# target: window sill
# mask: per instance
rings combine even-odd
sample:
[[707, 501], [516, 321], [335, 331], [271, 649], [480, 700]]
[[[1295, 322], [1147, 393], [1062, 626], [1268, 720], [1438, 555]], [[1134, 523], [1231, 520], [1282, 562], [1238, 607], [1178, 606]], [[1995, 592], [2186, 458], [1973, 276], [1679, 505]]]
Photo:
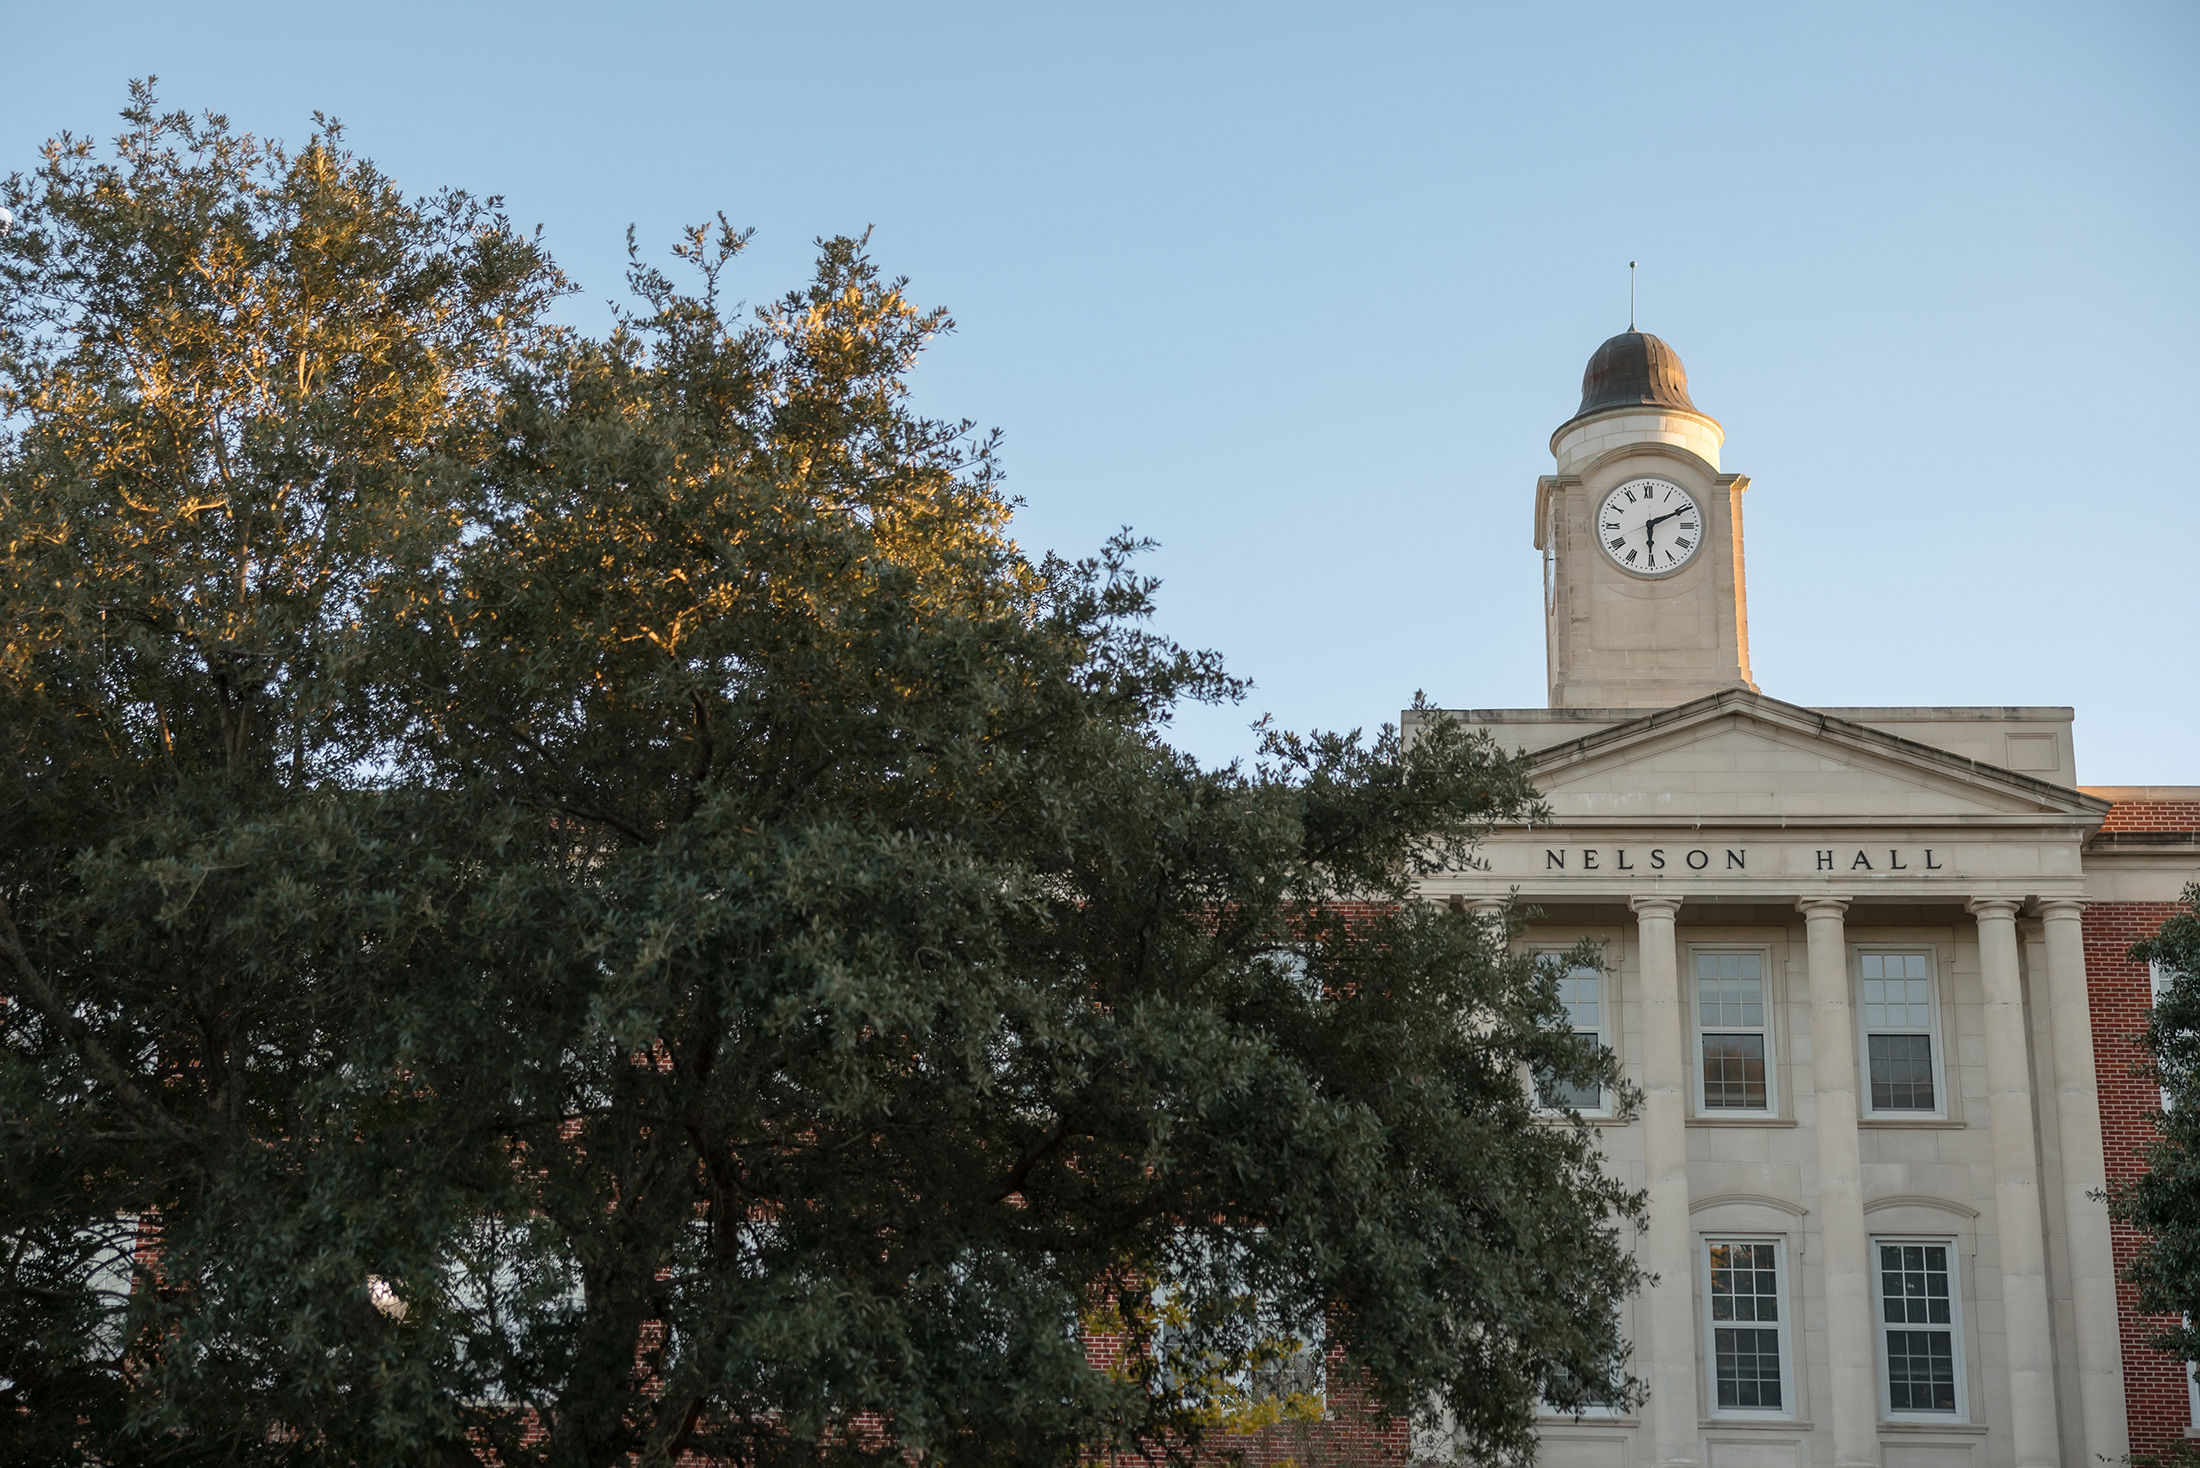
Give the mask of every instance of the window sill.
[[1539, 1428], [1554, 1426], [1569, 1428], [1578, 1427], [1594, 1427], [1620, 1429], [1638, 1429], [1642, 1424], [1640, 1417], [1601, 1414], [1592, 1410], [1577, 1418], [1570, 1414], [1539, 1411], [1536, 1420]]
[[1742, 1115], [1696, 1115], [1688, 1117], [1685, 1122], [1686, 1127], [1793, 1127], [1798, 1125], [1797, 1119], [1766, 1114], [1746, 1114]]
[[1877, 1425], [1880, 1433], [1918, 1433], [1922, 1434], [1982, 1436], [1989, 1430], [1985, 1424], [1966, 1423], [1891, 1421], [1883, 1420]]
[[1808, 1419], [1787, 1419], [1712, 1417], [1701, 1417], [1699, 1421], [1699, 1430], [1725, 1430], [1736, 1429], [1787, 1432], [1807, 1432], [1813, 1430], [1813, 1424]]
[[1958, 1118], [1925, 1116], [1921, 1117], [1877, 1116], [1860, 1117], [1857, 1124], [1860, 1129], [1897, 1129], [1952, 1130], [1965, 1129], [1966, 1123]]

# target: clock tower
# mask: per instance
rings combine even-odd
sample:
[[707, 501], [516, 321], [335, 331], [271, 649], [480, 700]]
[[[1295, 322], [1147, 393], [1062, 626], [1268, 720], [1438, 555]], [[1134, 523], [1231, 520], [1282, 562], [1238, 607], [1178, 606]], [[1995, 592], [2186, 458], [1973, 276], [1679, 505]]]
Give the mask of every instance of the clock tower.
[[1722, 427], [1692, 404], [1681, 360], [1662, 339], [1630, 329], [1599, 346], [1585, 370], [1580, 408], [1550, 439], [1557, 472], [1538, 479], [1534, 543], [1543, 553], [1550, 708], [1660, 708], [1732, 688], [1755, 688], [1749, 665], [1741, 501], [1748, 479], [1721, 471]]

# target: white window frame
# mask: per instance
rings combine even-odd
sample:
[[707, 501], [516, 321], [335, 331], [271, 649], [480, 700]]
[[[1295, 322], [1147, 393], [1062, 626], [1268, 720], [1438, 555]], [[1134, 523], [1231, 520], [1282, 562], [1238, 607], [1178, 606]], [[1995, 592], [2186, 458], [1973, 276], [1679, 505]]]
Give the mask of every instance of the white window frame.
[[[1780, 1114], [1780, 1068], [1777, 1023], [1778, 1009], [1770, 951], [1765, 945], [1741, 944], [1690, 944], [1687, 981], [1692, 1028], [1691, 1067], [1694, 1073], [1694, 1115], [1701, 1118], [1777, 1118]], [[1699, 955], [1748, 954], [1758, 958], [1763, 1011], [1759, 1031], [1763, 1037], [1765, 1060], [1765, 1105], [1761, 1107], [1708, 1106], [1704, 1041], [1706, 1032], [1697, 963]], [[1749, 1026], [1711, 1026], [1711, 1035], [1750, 1033]]]
[[[1870, 1277], [1879, 1409], [1882, 1421], [1909, 1424], [1917, 1423], [1968, 1424], [1972, 1422], [1968, 1392], [1968, 1362], [1965, 1347], [1963, 1280], [1960, 1240], [1948, 1235], [1888, 1234], [1869, 1237]], [[1887, 1332], [1892, 1328], [1912, 1328], [1890, 1325], [1885, 1316], [1885, 1298], [1880, 1251], [1881, 1246], [1919, 1245], [1946, 1248], [1951, 1320], [1946, 1328], [1950, 1336], [1955, 1390], [1955, 1409], [1953, 1413], [1909, 1411], [1897, 1412], [1891, 1406], [1891, 1368], [1887, 1348]]]
[[[2149, 960], [2150, 995], [2150, 1010], [2168, 990], [2178, 974], [2177, 970], [2157, 960]], [[2171, 1094], [2166, 1087], [2161, 1087], [2159, 1094], [2160, 1107], [2166, 1114], [2171, 1108]], [[2200, 1425], [2200, 1394], [2194, 1397], [2194, 1422]]]
[[[1578, 1414], [1578, 1420], [1586, 1421], [1608, 1420], [1633, 1420], [1634, 1412], [1620, 1405], [1608, 1403], [1601, 1405], [1585, 1405]], [[1557, 1407], [1539, 1395], [1536, 1407], [1537, 1416], [1543, 1420], [1563, 1423], [1577, 1420], [1576, 1412]], [[1627, 1341], [1625, 1321], [1620, 1319], [1620, 1333], [1624, 1345]]]
[[[1867, 1119], [1945, 1120], [1950, 1114], [1948, 1051], [1943, 1033], [1942, 1010], [1943, 994], [1937, 944], [1866, 943], [1853, 946], [1851, 968], [1859, 1110], [1860, 1117]], [[1869, 1045], [1870, 1034], [1863, 996], [1863, 958], [1868, 954], [1923, 954], [1926, 968], [1928, 1024], [1925, 1031], [1931, 1047], [1935, 1106], [1930, 1110], [1900, 1108], [1878, 1109], [1873, 1105]], [[1885, 1033], [1917, 1033], [1909, 1028]]]
[[[1697, 1261], [1701, 1274], [1701, 1306], [1704, 1404], [1707, 1416], [1728, 1421], [1788, 1421], [1796, 1418], [1796, 1374], [1793, 1341], [1793, 1304], [1789, 1275], [1789, 1240], [1784, 1235], [1740, 1234], [1703, 1235], [1698, 1242]], [[1718, 1403], [1718, 1377], [1716, 1335], [1721, 1323], [1714, 1319], [1711, 1250], [1716, 1245], [1771, 1245], [1774, 1251], [1775, 1283], [1778, 1317], [1774, 1324], [1777, 1332], [1782, 1406], [1777, 1409], [1749, 1408], [1722, 1408]], [[1763, 1328], [1760, 1322], [1745, 1328]], [[1732, 1329], [1737, 1322], [1724, 1323]]]
[[[1598, 1026], [1594, 1033], [1597, 1043], [1617, 1053], [1612, 1037], [1611, 977], [1605, 968], [1600, 965], [1586, 970], [1569, 966], [1561, 971], [1561, 978], [1577, 977], [1584, 972], [1593, 973], [1597, 986]], [[1611, 1088], [1600, 1084], [1598, 1088], [1599, 1099], [1595, 1106], [1577, 1108], [1580, 1115], [1597, 1119], [1613, 1116]], [[1544, 1104], [1541, 1084], [1531, 1077], [1537, 1109], [1548, 1115], [1563, 1115], [1567, 1108]], [[1556, 962], [1564, 958], [1570, 950], [1566, 949], [1539, 950], [1538, 959]], [[1576, 1027], [1573, 1032], [1578, 1035], [1586, 1032]]]

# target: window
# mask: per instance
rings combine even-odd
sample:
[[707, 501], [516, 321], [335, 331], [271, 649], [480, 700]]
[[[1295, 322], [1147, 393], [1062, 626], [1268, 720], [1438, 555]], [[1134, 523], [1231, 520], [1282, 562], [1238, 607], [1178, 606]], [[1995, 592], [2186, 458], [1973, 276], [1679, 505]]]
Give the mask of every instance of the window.
[[1212, 1411], [1224, 1427], [1235, 1431], [1276, 1419], [1320, 1420], [1326, 1407], [1326, 1324], [1320, 1316], [1295, 1317], [1251, 1284], [1247, 1248], [1236, 1242], [1220, 1245], [1183, 1233], [1152, 1292], [1153, 1324], [1147, 1347], [1154, 1360], [1153, 1388], [1165, 1396], [1177, 1397]]
[[1877, 1300], [1882, 1350], [1883, 1411], [1889, 1419], [1966, 1420], [1958, 1278], [1951, 1265], [1958, 1253], [1952, 1240], [1881, 1240], [1875, 1241], [1878, 1266]]
[[1623, 1359], [1615, 1359], [1609, 1366], [1605, 1383], [1591, 1385], [1584, 1393], [1578, 1410], [1559, 1406], [1554, 1398], [1563, 1394], [1560, 1388], [1572, 1378], [1562, 1368], [1552, 1367], [1552, 1379], [1537, 1403], [1539, 1414], [1552, 1417], [1618, 1417], [1626, 1415], [1626, 1407], [1620, 1397], [1618, 1384], [1625, 1378], [1625, 1363]]
[[1866, 1111], [1872, 1114], [1940, 1114], [1944, 1106], [1939, 1083], [1937, 1029], [1929, 953], [1915, 951], [1859, 953], [1860, 1013], [1866, 1081]]
[[1697, 952], [1694, 957], [1697, 992], [1697, 1025], [1700, 1039], [1699, 1098], [1702, 1111], [1769, 1111], [1772, 1107], [1770, 1027], [1762, 954], [1755, 952]]
[[[2179, 971], [2156, 960], [2149, 962], [2150, 982], [2150, 1004], [2157, 1004], [2168, 992], [2177, 976]], [[2160, 1089], [2160, 1103], [2165, 1113], [2171, 1108], [2172, 1100], [2170, 1090], [2165, 1086]], [[2200, 1422], [2200, 1409], [2196, 1409], [2196, 1422]]]
[[1712, 1365], [1712, 1398], [1714, 1413], [1785, 1417], [1791, 1414], [1788, 1369], [1789, 1350], [1780, 1243], [1772, 1240], [1712, 1240], [1706, 1240], [1708, 1324]]
[[[1559, 994], [1575, 1034], [1586, 1037], [1599, 1044], [1604, 1043], [1602, 989], [1602, 974], [1595, 968], [1571, 968], [1558, 979]], [[1584, 1112], [1598, 1112], [1604, 1110], [1601, 1087], [1594, 1083], [1583, 1085], [1543, 1077], [1538, 1082], [1538, 1103], [1549, 1109], [1572, 1109]]]

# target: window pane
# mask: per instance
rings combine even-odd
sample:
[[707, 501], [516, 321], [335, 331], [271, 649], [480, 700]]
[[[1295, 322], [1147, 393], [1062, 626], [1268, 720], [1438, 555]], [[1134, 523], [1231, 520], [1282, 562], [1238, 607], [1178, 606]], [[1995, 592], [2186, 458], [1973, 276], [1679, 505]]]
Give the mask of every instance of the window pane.
[[1578, 1031], [1601, 1031], [1599, 975], [1593, 970], [1576, 970], [1561, 977], [1558, 982], [1559, 996], [1568, 1012], [1571, 1025]]
[[1699, 978], [1699, 999], [1700, 1023], [1704, 1028], [1759, 1027], [1764, 1023], [1763, 982], [1761, 978]]
[[1782, 1400], [1777, 1330], [1763, 1329], [1718, 1329], [1714, 1330], [1718, 1405], [1723, 1409], [1780, 1409]]
[[1871, 1034], [1866, 1036], [1872, 1107], [1875, 1111], [1907, 1110], [1930, 1111], [1936, 1109], [1930, 1036], [1922, 1034]]
[[1771, 1243], [1718, 1243], [1710, 1245], [1710, 1283], [1713, 1319], [1721, 1321], [1774, 1322], [1779, 1320], [1775, 1245]]
[[[1591, 1111], [1601, 1109], [1601, 1087], [1594, 1083], [1585, 1085], [1559, 1081], [1548, 1076], [1538, 1077], [1539, 1104], [1550, 1109], [1572, 1108], [1578, 1110]], [[1596, 1038], [1592, 1033], [1589, 1038]]]
[[1947, 1246], [1935, 1244], [1880, 1245], [1884, 1315], [1888, 1324], [1952, 1324]]
[[1704, 1035], [1703, 1040], [1704, 1108], [1762, 1109], [1767, 1106], [1765, 1044], [1762, 1034], [1746, 1035]]
[[1896, 1412], [1939, 1412], [1952, 1414], [1956, 1410], [1952, 1331], [1888, 1330], [1889, 1408]]

